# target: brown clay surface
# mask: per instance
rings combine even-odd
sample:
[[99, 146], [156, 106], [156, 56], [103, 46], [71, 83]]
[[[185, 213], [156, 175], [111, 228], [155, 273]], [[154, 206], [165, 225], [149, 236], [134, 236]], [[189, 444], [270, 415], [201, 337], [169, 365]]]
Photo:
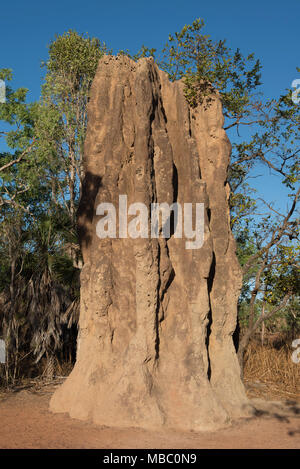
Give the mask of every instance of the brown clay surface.
[[[236, 327], [237, 303], [242, 283], [241, 269], [235, 251], [235, 243], [230, 227], [227, 174], [230, 157], [231, 145], [225, 131], [221, 100], [215, 92], [195, 108], [188, 107], [182, 81], [172, 83], [150, 58], [143, 58], [136, 63], [127, 57], [104, 56], [100, 61], [92, 87], [88, 109], [88, 125], [84, 153], [85, 177], [78, 214], [79, 235], [84, 264], [81, 274], [81, 299], [78, 343], [76, 364], [69, 377], [53, 396], [49, 407], [56, 413], [68, 413], [71, 417], [120, 428], [137, 427], [153, 431], [164, 427], [189, 431], [215, 431], [242, 417], [249, 416], [251, 412], [240, 377], [240, 371], [232, 337]], [[204, 219], [203, 243], [195, 249], [186, 244], [187, 238], [181, 237], [182, 219], [192, 221], [180, 209], [167, 236], [153, 237], [150, 232], [152, 203], [172, 205], [177, 202], [181, 208], [187, 203], [202, 203]], [[98, 236], [101, 225], [99, 206], [111, 202], [117, 209], [124, 206], [124, 195], [129, 205], [142, 202], [145, 231], [126, 238], [126, 222], [119, 223], [122, 235], [111, 238]], [[156, 224], [161, 235], [166, 223], [158, 220]], [[165, 210], [166, 219], [170, 221], [173, 217]]]
[[54, 389], [52, 385], [40, 391], [25, 390], [12, 394], [0, 397], [0, 448], [57, 448], [61, 449], [80, 448], [112, 449], [117, 448], [173, 449], [256, 448], [300, 448], [300, 405], [292, 401], [285, 403], [264, 401], [260, 399], [253, 400], [258, 410], [258, 416], [253, 418], [241, 421], [230, 428], [211, 433], [168, 431], [149, 431], [131, 428], [123, 429], [96, 426], [90, 423], [73, 420], [65, 414], [53, 414], [48, 410], [50, 398]]

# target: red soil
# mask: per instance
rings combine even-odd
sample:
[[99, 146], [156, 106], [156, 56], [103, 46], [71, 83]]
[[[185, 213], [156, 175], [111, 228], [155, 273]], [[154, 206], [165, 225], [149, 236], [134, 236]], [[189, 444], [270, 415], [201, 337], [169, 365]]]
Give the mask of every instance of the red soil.
[[131, 428], [125, 429], [101, 427], [71, 419], [66, 415], [50, 413], [48, 409], [49, 400], [54, 390], [54, 386], [48, 386], [39, 391], [24, 390], [17, 393], [2, 395], [0, 399], [0, 448], [103, 448], [107, 449], [122, 448], [168, 449], [239, 448], [300, 448], [300, 405], [291, 401], [284, 404], [279, 402], [273, 403], [261, 400], [256, 400], [257, 416], [247, 420], [241, 421], [229, 428], [212, 433], [179, 432], [167, 430], [156, 432]]

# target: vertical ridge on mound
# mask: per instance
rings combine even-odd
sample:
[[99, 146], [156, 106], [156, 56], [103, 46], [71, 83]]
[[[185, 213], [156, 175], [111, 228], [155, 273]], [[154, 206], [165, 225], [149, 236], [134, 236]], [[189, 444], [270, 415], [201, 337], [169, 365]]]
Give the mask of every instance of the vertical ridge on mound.
[[[226, 180], [231, 147], [223, 127], [222, 107], [217, 94], [212, 97], [209, 104], [191, 109], [185, 101], [182, 82], [171, 83], [164, 72], [160, 71], [151, 58], [134, 62], [127, 57], [103, 56], [92, 86], [88, 114], [88, 126], [85, 147], [85, 179], [78, 215], [79, 232], [84, 261], [81, 277], [81, 309], [77, 361], [71, 374], [62, 387], [57, 390], [50, 403], [53, 412], [67, 412], [73, 417], [111, 426], [135, 426], [149, 428], [166, 427], [199, 430], [216, 429], [247, 413], [248, 407], [232, 339], [236, 321], [236, 306], [241, 283], [241, 276], [229, 223], [228, 194]], [[96, 208], [102, 202], [113, 203], [119, 213], [119, 195], [127, 195], [127, 204], [144, 203], [150, 209], [151, 203], [204, 203], [204, 243], [200, 249], [186, 250], [186, 239], [175, 238], [173, 229], [169, 238], [133, 238], [100, 239], [96, 234], [97, 217]]]

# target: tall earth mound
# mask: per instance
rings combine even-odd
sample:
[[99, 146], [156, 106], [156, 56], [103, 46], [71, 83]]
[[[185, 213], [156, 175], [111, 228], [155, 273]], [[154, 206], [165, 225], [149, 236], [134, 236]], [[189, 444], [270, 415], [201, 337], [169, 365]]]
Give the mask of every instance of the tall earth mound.
[[[101, 60], [92, 86], [88, 112], [88, 126], [85, 147], [85, 180], [78, 215], [79, 231], [84, 261], [81, 277], [81, 307], [77, 362], [70, 376], [52, 398], [50, 406], [53, 412], [68, 412], [72, 417], [110, 426], [132, 426], [148, 428], [170, 427], [191, 430], [214, 430], [249, 412], [232, 338], [237, 316], [237, 301], [241, 284], [241, 275], [229, 222], [227, 172], [231, 147], [223, 127], [222, 105], [216, 94], [208, 102], [193, 109], [185, 102], [183, 82], [170, 83], [166, 74], [158, 69], [151, 58], [145, 58], [136, 63], [126, 57], [104, 56]], [[98, 204], [110, 202], [119, 210], [119, 195], [127, 195], [127, 203], [142, 202], [149, 208], [149, 227], [151, 203], [204, 203], [205, 234], [201, 249], [186, 249], [186, 239], [174, 237], [174, 229], [168, 238], [133, 238], [119, 237], [100, 239], [95, 232], [100, 216], [95, 213]]]

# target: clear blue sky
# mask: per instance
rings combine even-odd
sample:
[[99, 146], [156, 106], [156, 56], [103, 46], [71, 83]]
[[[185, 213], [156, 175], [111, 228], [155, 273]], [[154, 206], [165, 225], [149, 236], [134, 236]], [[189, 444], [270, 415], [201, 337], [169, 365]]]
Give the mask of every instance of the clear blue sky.
[[[293, 79], [300, 78], [300, 74], [296, 72], [296, 66], [300, 66], [300, 42], [299, 38], [300, 0], [254, 0], [250, 1], [232, 0], [154, 0], [150, 1], [138, 0], [127, 1], [115, 0], [104, 1], [100, 0], [53, 0], [49, 3], [35, 0], [12, 0], [0, 3], [0, 68], [12, 68], [15, 78], [13, 83], [14, 87], [23, 86], [30, 90], [29, 100], [39, 99], [41, 80], [40, 62], [47, 59], [47, 46], [56, 34], [60, 34], [69, 29], [74, 29], [81, 33], [88, 32], [90, 36], [96, 36], [116, 51], [126, 48], [135, 53], [142, 44], [151, 47], [159, 48], [168, 40], [168, 34], [180, 30], [184, 24], [189, 24], [198, 17], [204, 18], [206, 26], [205, 33], [216, 39], [226, 38], [229, 46], [233, 48], [240, 48], [243, 54], [254, 52], [263, 64], [263, 91], [269, 97], [275, 96], [291, 86]], [[259, 188], [270, 199], [276, 199], [278, 195], [268, 177], [264, 177], [262, 181], [256, 180]], [[281, 191], [280, 198], [285, 198], [285, 193]]]

